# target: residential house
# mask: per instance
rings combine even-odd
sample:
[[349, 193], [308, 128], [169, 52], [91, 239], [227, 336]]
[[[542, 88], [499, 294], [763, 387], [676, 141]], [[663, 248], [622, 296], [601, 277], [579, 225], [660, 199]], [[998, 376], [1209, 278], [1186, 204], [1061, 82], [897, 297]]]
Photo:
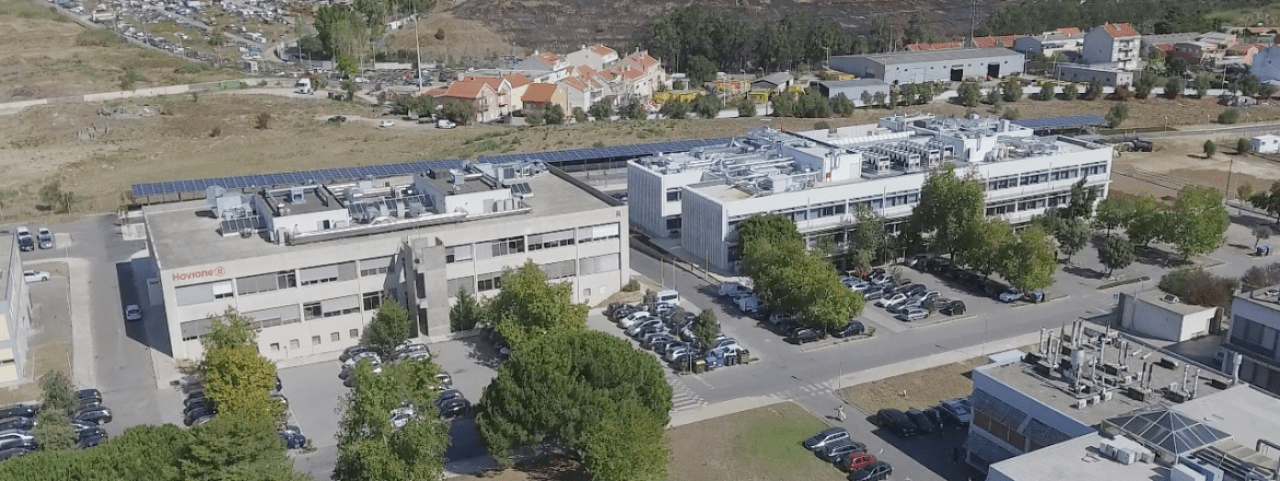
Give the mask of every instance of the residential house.
[[473, 106], [475, 111], [475, 121], [479, 123], [495, 121], [503, 116], [499, 107], [500, 102], [497, 91], [487, 82], [476, 80], [461, 80], [453, 83], [443, 95], [437, 98], [437, 102], [441, 104], [453, 101], [463, 102]]
[[1280, 81], [1280, 46], [1272, 45], [1258, 52], [1253, 58], [1251, 69], [1251, 73], [1263, 82], [1275, 82]]
[[604, 83], [594, 78], [594, 73], [590, 75], [582, 75], [569, 77], [561, 81], [560, 85], [564, 88], [568, 101], [569, 110], [580, 108], [586, 111], [593, 105], [606, 97]]
[[667, 73], [662, 69], [661, 61], [649, 55], [647, 51], [642, 50], [631, 54], [624, 58], [615, 69], [620, 69], [619, 74], [623, 77], [627, 88], [625, 93], [643, 98], [649, 98], [658, 90], [660, 85], [666, 85], [668, 81]]
[[996, 36], [974, 37], [972, 40], [971, 45], [976, 48], [994, 48], [996, 47], [1011, 48], [1015, 45], [1017, 39], [1024, 37], [1024, 35], [1005, 35], [1003, 36]]
[[752, 82], [751, 85], [752, 89], [766, 89], [778, 92], [784, 92], [794, 84], [795, 80], [791, 74], [786, 72], [779, 72], [764, 76]]
[[1122, 70], [1140, 70], [1140, 46], [1141, 34], [1131, 25], [1127, 23], [1112, 24], [1107, 23], [1090, 30], [1085, 36], [1082, 53], [1085, 64], [1111, 64]]
[[1197, 32], [1183, 32], [1179, 33], [1147, 35], [1142, 36], [1140, 40], [1142, 55], [1147, 56], [1151, 55], [1152, 50], [1164, 45], [1170, 46], [1169, 49], [1162, 49], [1167, 54], [1171, 53], [1171, 49], [1172, 45], [1183, 42], [1194, 41], [1203, 34]]
[[1237, 65], [1242, 66], [1252, 66], [1253, 60], [1257, 53], [1261, 51], [1261, 46], [1257, 44], [1237, 44], [1228, 48], [1217, 66]]
[[1173, 44], [1173, 58], [1180, 59], [1190, 66], [1199, 66], [1203, 68], [1213, 67], [1226, 55], [1227, 49], [1236, 45], [1236, 35], [1217, 32], [1212, 32], [1198, 36], [1195, 40]]
[[504, 78], [498, 77], [468, 77], [465, 80], [485, 83], [495, 91], [497, 97], [499, 116], [507, 116], [520, 109], [513, 106], [511, 83]]
[[551, 52], [543, 52], [535, 51], [533, 55], [519, 62], [513, 69], [528, 73], [530, 78], [537, 82], [556, 82], [567, 77], [568, 62], [564, 59]]
[[564, 88], [556, 84], [544, 83], [532, 83], [527, 88], [522, 99], [525, 116], [536, 115], [542, 112], [551, 105], [560, 105], [567, 116], [571, 111], [567, 94]]
[[523, 110], [522, 98], [528, 87], [533, 81], [526, 76], [519, 73], [514, 73], [503, 78], [510, 85], [511, 112], [517, 112]]
[[577, 50], [566, 55], [565, 59], [569, 67], [586, 66], [596, 71], [602, 70], [616, 62], [620, 59], [618, 53], [614, 50], [608, 47], [599, 44], [591, 46], [584, 46]]
[[1038, 54], [1050, 58], [1059, 55], [1070, 61], [1075, 60], [1080, 54], [1084, 41], [1084, 35], [1076, 28], [1069, 28], [1046, 32], [1039, 35], [1021, 37], [1015, 40], [1013, 49], [1024, 54]]

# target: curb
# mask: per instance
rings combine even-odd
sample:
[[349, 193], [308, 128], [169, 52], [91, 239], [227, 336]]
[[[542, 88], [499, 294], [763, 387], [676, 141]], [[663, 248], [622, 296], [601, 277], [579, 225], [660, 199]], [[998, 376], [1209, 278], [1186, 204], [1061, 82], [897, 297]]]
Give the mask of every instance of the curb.
[[919, 322], [904, 323], [911, 329], [922, 328], [926, 328], [944, 324], [960, 320], [973, 318], [977, 317], [977, 314], [967, 314], [959, 316], [943, 316], [935, 318], [935, 320], [921, 323]]
[[1072, 295], [1065, 295], [1060, 297], [1055, 298], [1051, 298], [1047, 301], [1036, 303], [1032, 303], [1023, 301], [1019, 301], [1019, 303], [1013, 305], [1010, 309], [1015, 309], [1023, 307], [1050, 304], [1062, 300], [1069, 299]]
[[871, 339], [875, 336], [869, 335], [860, 335], [856, 337], [842, 338], [835, 338], [835, 339], [813, 344], [808, 344], [800, 347], [800, 352], [807, 352], [814, 351], [846, 343], [864, 340]]

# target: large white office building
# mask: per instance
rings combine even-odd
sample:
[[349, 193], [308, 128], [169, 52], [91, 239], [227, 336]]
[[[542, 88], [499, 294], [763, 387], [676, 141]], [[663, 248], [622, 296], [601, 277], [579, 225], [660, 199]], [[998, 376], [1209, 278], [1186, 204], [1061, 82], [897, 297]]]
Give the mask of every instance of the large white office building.
[[18, 239], [12, 234], [2, 234], [0, 238], [0, 263], [3, 267], [0, 271], [0, 306], [0, 385], [10, 382], [24, 380], [32, 375], [28, 354], [28, 338], [31, 322], [31, 306], [28, 288], [24, 276], [23, 264], [19, 254]]
[[421, 336], [436, 337], [450, 333], [449, 308], [460, 288], [484, 296], [498, 293], [504, 269], [518, 267], [530, 260], [542, 267], [552, 281], [573, 283], [573, 301], [595, 304], [617, 291], [628, 278], [627, 211], [617, 200], [594, 192], [556, 169], [530, 163], [464, 165], [461, 169], [435, 169], [426, 173], [339, 183], [301, 185], [252, 191], [225, 192], [212, 187], [206, 199], [144, 207], [154, 279], [149, 279], [153, 307], [165, 313], [174, 358], [197, 358], [201, 355], [200, 337], [208, 332], [209, 318], [231, 307], [250, 317], [261, 327], [258, 338], [260, 352], [275, 360], [339, 351], [355, 344], [387, 293], [409, 308]]
[[1072, 185], [1081, 179], [1103, 199], [1108, 191], [1113, 150], [1107, 146], [1065, 137], [1038, 137], [1030, 129], [998, 119], [936, 117], [929, 115], [883, 117], [879, 123], [798, 133], [759, 128], [724, 145], [698, 148], [686, 153], [662, 154], [628, 162], [628, 206], [632, 225], [653, 238], [679, 239], [682, 252], [716, 270], [733, 273], [738, 267], [736, 224], [757, 214], [774, 213], [790, 217], [810, 241], [821, 235], [831, 235], [853, 219], [861, 206], [882, 217], [891, 233], [913, 210], [927, 175], [947, 163], [954, 163], [956, 175], [973, 176], [986, 183], [986, 213], [1021, 225], [1047, 209], [1068, 204]]

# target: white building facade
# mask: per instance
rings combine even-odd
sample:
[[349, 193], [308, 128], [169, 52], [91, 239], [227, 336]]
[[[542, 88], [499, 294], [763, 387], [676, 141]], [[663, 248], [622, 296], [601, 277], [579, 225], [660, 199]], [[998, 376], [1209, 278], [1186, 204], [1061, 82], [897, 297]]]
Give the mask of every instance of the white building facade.
[[0, 235], [0, 257], [3, 261], [4, 270], [0, 272], [0, 286], [4, 289], [0, 296], [0, 365], [0, 384], [22, 380], [31, 375], [28, 352], [28, 339], [31, 323], [31, 305], [29, 293], [24, 276], [24, 271], [19, 252], [18, 241], [13, 234]]
[[722, 146], [697, 149], [686, 154], [670, 154], [639, 159], [628, 162], [628, 207], [633, 225], [651, 237], [680, 239], [682, 249], [697, 261], [726, 272], [738, 271], [737, 223], [758, 214], [774, 213], [790, 217], [811, 243], [821, 236], [832, 235], [856, 218], [857, 211], [862, 207], [883, 218], [890, 233], [911, 214], [927, 175], [947, 163], [954, 163], [957, 175], [971, 175], [987, 184], [986, 213], [1019, 225], [1050, 208], [1068, 204], [1072, 185], [1082, 179], [1103, 198], [1107, 196], [1112, 149], [1067, 138], [1034, 137], [1032, 130], [998, 120], [898, 116], [882, 119], [879, 123], [837, 129], [795, 133], [761, 130]]
[[1141, 68], [1140, 62], [1141, 56], [1141, 34], [1128, 23], [1112, 24], [1108, 23], [1091, 29], [1085, 36], [1082, 53], [1085, 64], [1106, 64], [1122, 70], [1137, 70]]
[[500, 290], [503, 270], [518, 268], [529, 260], [540, 266], [552, 281], [574, 284], [572, 301], [595, 304], [618, 291], [628, 278], [627, 210], [617, 201], [580, 186], [561, 172], [527, 163], [519, 165], [485, 165], [342, 184], [307, 185], [264, 190], [253, 194], [224, 193], [207, 200], [144, 207], [152, 265], [153, 305], [164, 311], [174, 358], [197, 359], [203, 354], [199, 338], [208, 332], [209, 318], [233, 307], [259, 325], [259, 351], [276, 361], [333, 352], [355, 345], [386, 295], [406, 306], [421, 338], [449, 335], [449, 310], [459, 290], [490, 297]]

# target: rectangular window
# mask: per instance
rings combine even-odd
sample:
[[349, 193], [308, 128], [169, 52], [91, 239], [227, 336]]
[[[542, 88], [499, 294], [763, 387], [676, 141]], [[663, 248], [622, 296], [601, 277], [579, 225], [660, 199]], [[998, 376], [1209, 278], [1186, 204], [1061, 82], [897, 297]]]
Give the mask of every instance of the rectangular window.
[[373, 311], [379, 308], [384, 294], [380, 291], [375, 292], [364, 293], [362, 297], [363, 309], [366, 311]]
[[359, 329], [354, 328], [349, 330], [349, 339], [358, 339], [359, 337]]
[[477, 276], [477, 290], [482, 292], [501, 288], [501, 279], [502, 271], [494, 272]]
[[446, 255], [446, 263], [452, 263], [472, 260], [472, 245], [468, 244], [466, 245], [462, 245], [446, 247], [445, 251]]
[[542, 270], [546, 273], [548, 280], [554, 280], [574, 277], [576, 273], [575, 261], [571, 259], [569, 260], [545, 264], [540, 266]]
[[682, 217], [673, 217], [666, 219], [666, 228], [669, 230], [674, 230], [682, 228]]
[[210, 327], [212, 323], [209, 319], [196, 320], [183, 322], [179, 325], [183, 341], [194, 340], [210, 332]]
[[616, 253], [599, 256], [583, 258], [580, 261], [580, 271], [581, 275], [588, 275], [598, 273], [616, 271], [620, 269], [620, 255]]
[[312, 340], [313, 346], [322, 344], [321, 343], [321, 337], [317, 335], [318, 336], [312, 336]]
[[323, 283], [336, 282], [340, 279], [340, 272], [338, 263], [329, 265], [301, 269], [299, 273], [300, 280], [303, 286]]
[[310, 303], [305, 303], [302, 307], [303, 315], [306, 320], [310, 320], [323, 317], [322, 307], [320, 302], [312, 302]]
[[356, 313], [359, 312], [361, 297], [356, 295], [351, 295], [342, 297], [329, 299], [321, 301], [322, 316], [326, 318]]
[[447, 291], [448, 297], [455, 297], [458, 293], [460, 289], [465, 291], [469, 294], [474, 295], [476, 291], [474, 278], [470, 276], [460, 278], [447, 280]]
[[279, 352], [280, 348], [280, 347], [279, 343], [271, 343], [270, 346], [270, 350], [273, 352]]
[[475, 250], [477, 260], [481, 260], [509, 255], [520, 253], [524, 252], [525, 241], [523, 236], [518, 236], [493, 240], [486, 242], [477, 243]]
[[574, 245], [574, 234], [572, 229], [567, 229], [558, 231], [536, 234], [528, 236], [527, 245], [529, 251]]
[[176, 287], [175, 292], [178, 305], [190, 305], [211, 302], [216, 299], [213, 288], [214, 283], [200, 284]]
[[391, 267], [393, 264], [394, 256], [388, 256], [379, 258], [365, 259], [360, 261], [360, 277], [379, 275], [384, 275], [391, 271]]
[[332, 342], [336, 342], [340, 340], [340, 333], [338, 332], [332, 332], [331, 335], [331, 340]]
[[213, 295], [217, 299], [232, 297], [234, 291], [232, 281], [228, 280], [226, 281], [221, 281], [213, 283], [212, 288]]
[[299, 349], [300, 347], [300, 342], [298, 339], [294, 339], [290, 341], [290, 349]]
[[607, 224], [578, 228], [578, 242], [581, 243], [601, 241], [618, 238], [620, 232], [618, 223]]
[[253, 311], [245, 312], [244, 315], [260, 328], [269, 328], [291, 323], [300, 322], [299, 311], [297, 305], [288, 305], [278, 307]]
[[682, 188], [670, 188], [666, 190], [666, 202], [673, 202], [680, 201], [682, 193]]

